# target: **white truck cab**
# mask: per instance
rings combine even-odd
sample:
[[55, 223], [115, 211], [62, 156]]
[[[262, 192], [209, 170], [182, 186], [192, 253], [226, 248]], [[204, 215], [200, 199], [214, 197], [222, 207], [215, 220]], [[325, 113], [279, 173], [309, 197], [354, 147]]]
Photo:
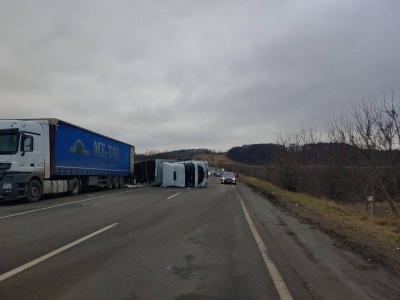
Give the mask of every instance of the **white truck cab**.
[[162, 186], [165, 187], [171, 186], [180, 187], [185, 187], [185, 165], [180, 163], [172, 163], [164, 162], [163, 165], [163, 181]]
[[192, 161], [182, 161], [167, 163], [169, 162], [163, 162], [163, 181], [162, 186], [165, 187], [169, 186], [182, 187], [208, 187], [208, 163], [205, 161], [190, 160]]
[[[45, 158], [48, 153], [45, 153], [45, 141], [48, 141], [48, 131], [44, 130], [42, 125], [34, 122], [15, 120], [0, 120], [0, 198], [13, 198], [24, 197], [26, 193], [26, 185], [33, 177], [45, 178]], [[47, 174], [49, 177], [49, 169]]]

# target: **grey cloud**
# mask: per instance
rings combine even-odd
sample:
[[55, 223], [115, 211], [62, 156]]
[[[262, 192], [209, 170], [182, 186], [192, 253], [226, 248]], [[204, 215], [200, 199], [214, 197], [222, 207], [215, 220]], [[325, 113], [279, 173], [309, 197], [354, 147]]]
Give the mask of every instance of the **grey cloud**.
[[400, 22], [397, 15], [400, 5], [398, 1], [256, 1], [121, 1], [113, 2], [104, 0], [95, 2], [69, 1], [8, 1], [0, 4], [0, 99], [8, 108], [0, 112], [0, 118], [21, 117], [56, 117], [117, 138], [136, 145], [138, 151], [202, 147], [224, 150], [234, 146], [250, 143], [275, 142], [279, 132], [305, 126], [317, 126], [322, 128], [331, 116], [347, 109], [350, 100], [358, 100], [365, 96], [381, 97], [383, 92], [399, 94], [400, 72]]

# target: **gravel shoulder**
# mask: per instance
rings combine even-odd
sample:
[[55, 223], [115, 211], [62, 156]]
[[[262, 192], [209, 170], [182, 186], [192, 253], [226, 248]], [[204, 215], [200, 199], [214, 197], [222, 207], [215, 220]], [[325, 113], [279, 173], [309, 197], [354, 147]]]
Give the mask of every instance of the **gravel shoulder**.
[[342, 249], [353, 252], [359, 255], [364, 259], [374, 264], [380, 265], [385, 268], [391, 273], [400, 277], [400, 251], [396, 249], [391, 249], [388, 247], [379, 243], [370, 236], [366, 236], [361, 234], [357, 234], [353, 229], [347, 227], [325, 219], [319, 214], [308, 208], [298, 204], [293, 203], [289, 201], [285, 201], [266, 191], [251, 185], [252, 190], [264, 199], [272, 204], [277, 208], [285, 213], [295, 217], [303, 223], [310, 225], [329, 236], [334, 242], [336, 246]]

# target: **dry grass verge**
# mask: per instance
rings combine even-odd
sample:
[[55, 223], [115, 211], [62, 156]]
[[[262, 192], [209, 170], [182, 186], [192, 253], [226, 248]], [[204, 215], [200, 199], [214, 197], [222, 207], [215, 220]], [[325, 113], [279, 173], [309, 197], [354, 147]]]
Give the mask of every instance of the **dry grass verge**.
[[377, 262], [389, 267], [400, 263], [400, 220], [390, 215], [368, 215], [365, 210], [359, 207], [338, 204], [332, 201], [315, 197], [309, 195], [290, 192], [281, 189], [268, 182], [252, 177], [241, 175], [240, 179], [244, 181], [258, 193], [266, 198], [279, 207], [288, 211], [295, 215], [300, 219], [306, 222], [314, 225], [332, 237], [338, 245], [348, 250], [354, 251], [362, 255], [366, 259]]

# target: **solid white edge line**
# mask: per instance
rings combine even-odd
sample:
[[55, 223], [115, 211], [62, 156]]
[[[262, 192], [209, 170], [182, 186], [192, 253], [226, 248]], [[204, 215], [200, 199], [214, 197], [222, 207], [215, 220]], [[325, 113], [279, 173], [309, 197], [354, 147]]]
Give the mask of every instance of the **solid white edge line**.
[[270, 257], [267, 249], [253, 222], [252, 221], [250, 216], [245, 206], [242, 198], [238, 194], [234, 187], [237, 198], [240, 200], [242, 208], [253, 235], [266, 265], [281, 300], [294, 300], [284, 281], [280, 273], [275, 264]]
[[182, 192], [179, 192], [167, 198], [167, 200], [168, 200], [180, 194]]
[[118, 223], [114, 223], [114, 224], [108, 226], [95, 232], [84, 237], [71, 243], [56, 250], [32, 261], [19, 267], [1, 275], [0, 276], [0, 282], [25, 270], [58, 254], [70, 248], [103, 232], [110, 229], [115, 226], [119, 224]]
[[117, 195], [127, 193], [138, 191], [143, 189], [145, 188], [140, 188], [142, 189], [136, 189], [134, 190], [117, 193], [100, 196], [82, 200], [70, 202], [62, 204], [51, 206], [34, 210], [23, 212], [6, 216], [0, 217], [0, 219], [4, 219], [17, 216], [31, 213], [45, 210], [55, 208], [69, 205], [94, 200], [101, 198], [105, 198], [105, 197]]

